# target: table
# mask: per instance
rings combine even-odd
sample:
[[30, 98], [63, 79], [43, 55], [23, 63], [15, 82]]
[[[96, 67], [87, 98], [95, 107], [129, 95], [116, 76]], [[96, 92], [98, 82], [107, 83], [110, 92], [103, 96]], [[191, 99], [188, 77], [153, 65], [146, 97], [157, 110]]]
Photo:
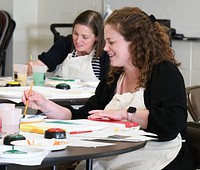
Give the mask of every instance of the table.
[[71, 98], [73, 99], [67, 98], [69, 99], [49, 99], [52, 101], [62, 106], [71, 105], [71, 106], [74, 105], [84, 105], [86, 103], [89, 98]]
[[[76, 81], [69, 82], [58, 80], [61, 78], [56, 78], [52, 80], [47, 78], [47, 80], [45, 86], [41, 87], [34, 86], [33, 89], [41, 93], [51, 100], [62, 106], [71, 105], [84, 105], [88, 98], [94, 94], [98, 82], [82, 82]], [[4, 87], [0, 87], [0, 102], [3, 103], [15, 103], [17, 107], [18, 106], [23, 106], [25, 105], [21, 102], [21, 94], [22, 96], [24, 90], [31, 88], [28, 86], [22, 86], [20, 87], [10, 87], [6, 88]], [[64, 90], [58, 91], [58, 89], [55, 89], [55, 85], [59, 83], [67, 83], [71, 86], [71, 90]], [[12, 78], [10, 77], [2, 77], [4, 78], [0, 78], [0, 82], [4, 82], [4, 83], [12, 80]], [[29, 83], [26, 84], [29, 85], [32, 81], [32, 77], [30, 77], [26, 79]], [[20, 92], [20, 94], [18, 93], [16, 92]], [[58, 79], [57, 81], [55, 80]], [[4, 93], [9, 93], [7, 94]], [[14, 99], [19, 99], [17, 100]]]
[[[84, 88], [82, 89], [83, 88], [68, 90], [62, 90], [56, 89], [52, 87], [41, 87], [37, 86], [39, 87], [34, 87], [33, 89], [41, 93], [41, 92], [45, 93], [43, 95], [45, 96], [56, 103], [62, 106], [73, 105], [84, 105], [88, 98], [94, 94], [93, 92], [89, 92], [84, 94]], [[15, 106], [24, 106], [24, 105], [21, 101], [21, 97], [23, 93], [24, 90], [30, 88], [28, 87], [0, 87], [0, 103], [13, 103], [17, 105]], [[82, 92], [83, 90], [83, 94]], [[13, 93], [13, 97], [12, 95]]]
[[[52, 101], [62, 106], [71, 105], [83, 105], [87, 102], [88, 98], [70, 98], [66, 99], [49, 99]], [[16, 105], [17, 106], [24, 106], [24, 104], [22, 102], [18, 103], [12, 101], [7, 99], [0, 98], [0, 103], [12, 103]]]
[[[86, 160], [86, 169], [88, 170], [92, 170], [93, 164], [92, 166], [93, 160], [94, 158], [98, 158], [116, 155], [125, 153], [133, 151], [141, 148], [145, 146], [146, 142], [114, 142], [116, 145], [107, 146], [94, 148], [78, 147], [74, 147], [70, 146], [65, 149], [66, 150], [52, 152], [45, 158], [40, 166], [32, 166], [12, 165], [6, 165], [0, 169], [11, 170], [19, 169], [22, 170], [29, 170], [36, 169], [63, 163], [79, 160]], [[108, 142], [111, 143], [111, 141]]]
[[[93, 148], [77, 147], [73, 147], [69, 146], [64, 150], [60, 151], [52, 152], [45, 158], [40, 166], [26, 166], [10, 164], [4, 164], [6, 165], [1, 168], [0, 166], [0, 169], [7, 169], [5, 170], [18, 169], [22, 170], [24, 169], [28, 170], [29, 169], [36, 169], [63, 163], [72, 161], [81, 160], [86, 160], [86, 169], [91, 170], [92, 170], [92, 163], [94, 158], [98, 158], [116, 155], [125, 153], [130, 152], [136, 150], [145, 146], [146, 142], [116, 142], [115, 141], [116, 145], [108, 146]], [[65, 99], [50, 99], [61, 105], [65, 105], [69, 104], [70, 105], [75, 105], [73, 104], [79, 105], [84, 104], [87, 100], [88, 98], [69, 98]], [[8, 102], [10, 101], [4, 99], [0, 99], [0, 102]], [[21, 106], [22, 103], [18, 103], [17, 106]]]

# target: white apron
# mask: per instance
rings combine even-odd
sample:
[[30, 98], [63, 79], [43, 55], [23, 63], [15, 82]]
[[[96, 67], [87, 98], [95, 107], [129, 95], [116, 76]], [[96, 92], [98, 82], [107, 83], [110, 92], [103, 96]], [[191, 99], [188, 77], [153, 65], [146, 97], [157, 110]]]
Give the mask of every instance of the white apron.
[[[93, 170], [160, 170], [162, 169], [172, 161], [177, 155], [180, 149], [181, 149], [182, 143], [181, 135], [179, 134], [174, 140], [163, 142], [147, 141], [146, 145], [142, 148], [134, 151], [122, 154], [116, 156], [112, 156], [103, 158], [97, 158], [93, 160]], [[76, 170], [85, 170], [86, 162], [87, 161], [81, 161], [81, 162], [76, 168]]]
[[87, 55], [76, 57], [72, 57], [72, 53], [69, 53], [65, 60], [64, 59], [63, 63], [58, 66], [57, 67], [55, 72], [54, 73], [55, 76], [59, 76], [65, 78], [79, 79], [83, 81], [93, 82], [95, 81], [99, 81], [97, 77], [95, 75], [92, 66], [92, 58], [94, 53], [94, 49], [89, 55]]
[[[160, 170], [170, 163], [177, 155], [180, 149], [181, 149], [182, 143], [181, 135], [180, 134], [173, 140], [165, 142], [147, 141], [146, 145], [145, 147], [138, 150], [119, 155], [103, 158], [94, 159], [93, 164], [93, 170], [149, 170]], [[133, 106], [139, 109], [144, 109], [146, 108], [144, 104], [144, 88], [140, 88], [139, 90], [133, 93], [115, 94], [113, 98], [110, 102], [106, 107], [105, 110], [117, 110], [121, 108], [128, 108], [129, 106]], [[85, 161], [83, 161], [77, 166], [76, 170], [84, 170], [85, 168]]]
[[127, 108], [128, 110], [128, 107], [132, 106], [137, 108], [138, 109], [146, 109], [143, 98], [144, 90], [144, 88], [140, 88], [139, 90], [133, 93], [127, 93], [119, 94], [115, 94], [112, 100], [107, 105], [105, 108], [105, 110], [117, 110], [123, 108]]
[[117, 86], [116, 94], [114, 95], [112, 99], [107, 105], [104, 110], [117, 110], [122, 108], [126, 108], [131, 107], [129, 106], [136, 107], [138, 109], [146, 109], [146, 107], [144, 103], [144, 88], [139, 88], [139, 90], [138, 90], [133, 93], [128, 92], [126, 93], [120, 94], [120, 88], [125, 76], [125, 74], [122, 74], [119, 79], [119, 84]]

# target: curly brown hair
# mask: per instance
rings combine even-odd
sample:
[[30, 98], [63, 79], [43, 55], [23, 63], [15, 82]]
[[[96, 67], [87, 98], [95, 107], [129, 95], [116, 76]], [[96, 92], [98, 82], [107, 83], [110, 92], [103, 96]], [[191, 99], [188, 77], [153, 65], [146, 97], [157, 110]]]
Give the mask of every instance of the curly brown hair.
[[[181, 65], [175, 59], [174, 52], [170, 45], [170, 38], [167, 32], [169, 31], [167, 27], [161, 25], [156, 21], [154, 17], [150, 17], [143, 11], [136, 7], [124, 7], [124, 8], [116, 10], [109, 16], [104, 25], [110, 25], [114, 29], [121, 35], [122, 35], [127, 42], [131, 42], [129, 49], [130, 53], [132, 53], [132, 63], [138, 68], [140, 73], [139, 78], [139, 87], [146, 87], [147, 82], [150, 78], [152, 71], [153, 66], [163, 61], [169, 61], [177, 66]], [[110, 69], [107, 76], [108, 80], [108, 85], [114, 81], [115, 74], [119, 74], [123, 72], [123, 68], [119, 68], [110, 66]]]

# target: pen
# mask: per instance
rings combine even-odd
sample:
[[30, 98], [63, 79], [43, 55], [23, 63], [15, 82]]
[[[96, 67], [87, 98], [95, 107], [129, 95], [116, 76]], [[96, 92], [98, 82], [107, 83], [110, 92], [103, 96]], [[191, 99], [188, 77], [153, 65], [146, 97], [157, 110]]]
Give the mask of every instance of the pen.
[[89, 131], [72, 131], [68, 133], [70, 134], [75, 134], [88, 133], [92, 132], [92, 130], [87, 130]]
[[64, 81], [71, 82], [75, 82], [75, 80], [73, 79], [64, 79]]
[[65, 79], [58, 77], [49, 77], [48, 79], [52, 80], [61, 81], [74, 82], [75, 82], [75, 79]]

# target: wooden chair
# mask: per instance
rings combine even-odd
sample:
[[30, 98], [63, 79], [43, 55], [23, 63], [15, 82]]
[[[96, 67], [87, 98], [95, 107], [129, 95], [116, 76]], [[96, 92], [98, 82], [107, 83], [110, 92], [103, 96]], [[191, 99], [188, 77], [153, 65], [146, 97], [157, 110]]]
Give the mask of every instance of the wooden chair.
[[0, 10], [0, 62], [1, 76], [5, 76], [5, 68], [6, 56], [7, 48], [12, 37], [16, 24], [15, 22], [6, 11], [2, 10]]
[[188, 110], [191, 116], [195, 122], [199, 122], [200, 120], [200, 85], [194, 85], [196, 86], [191, 86], [186, 88], [187, 105]]

